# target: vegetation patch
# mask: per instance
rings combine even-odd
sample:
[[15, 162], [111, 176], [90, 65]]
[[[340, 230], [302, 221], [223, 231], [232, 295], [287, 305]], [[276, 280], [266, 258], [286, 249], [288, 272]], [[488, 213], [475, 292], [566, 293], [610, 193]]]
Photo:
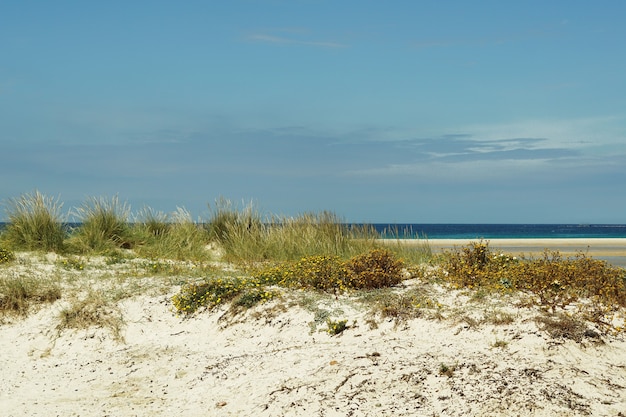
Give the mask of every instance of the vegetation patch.
[[60, 322], [56, 329], [60, 332], [66, 329], [85, 329], [91, 327], [98, 327], [108, 329], [112, 334], [116, 340], [122, 341], [123, 339], [121, 332], [123, 324], [123, 319], [116, 302], [119, 300], [112, 299], [106, 295], [101, 291], [90, 291], [86, 297], [80, 300], [76, 300], [68, 307], [62, 310], [60, 314]]
[[110, 199], [99, 197], [91, 197], [81, 206], [76, 209], [75, 214], [80, 222], [80, 226], [73, 234], [72, 245], [74, 249], [83, 252], [101, 252], [117, 248], [123, 248], [128, 249], [134, 247], [129, 223], [130, 207], [125, 203], [120, 202], [117, 196]]
[[487, 242], [479, 241], [446, 254], [442, 278], [457, 288], [465, 288], [496, 292], [522, 291], [533, 295], [538, 305], [550, 309], [554, 312], [556, 308], [564, 308], [584, 298], [592, 301], [597, 307], [607, 311], [615, 308], [626, 307], [626, 273], [624, 269], [611, 266], [605, 261], [590, 258], [583, 253], [579, 253], [573, 258], [563, 258], [558, 251], [545, 251], [541, 258], [517, 258], [498, 253], [491, 253]]
[[559, 339], [568, 339], [580, 343], [585, 338], [600, 340], [600, 334], [594, 330], [589, 328], [581, 318], [571, 316], [563, 313], [549, 316], [545, 315], [537, 317], [536, 320], [542, 330], [547, 332], [552, 338]]
[[347, 321], [348, 320], [333, 320], [329, 318], [328, 320], [327, 318], [327, 327], [328, 327], [327, 331], [331, 336], [335, 336], [340, 334], [348, 328]]
[[21, 315], [26, 315], [32, 305], [36, 305], [44, 303], [51, 303], [61, 298], [61, 288], [56, 284], [45, 280], [37, 279], [30, 277], [19, 277], [0, 277], [0, 313], [11, 313]]
[[10, 199], [7, 206], [7, 213], [8, 223], [2, 235], [2, 239], [7, 246], [19, 250], [38, 250], [59, 252], [63, 250], [65, 234], [63, 227], [64, 218], [61, 213], [62, 205], [59, 200], [36, 191], [31, 194], [25, 194], [17, 198]]
[[15, 255], [12, 251], [2, 248], [0, 248], [0, 264], [7, 264], [14, 261], [15, 259]]

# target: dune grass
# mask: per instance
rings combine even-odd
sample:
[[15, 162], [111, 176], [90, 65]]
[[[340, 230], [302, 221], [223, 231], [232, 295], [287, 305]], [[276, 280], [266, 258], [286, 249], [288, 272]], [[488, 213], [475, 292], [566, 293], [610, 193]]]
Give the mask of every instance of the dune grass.
[[5, 246], [18, 250], [36, 250], [62, 252], [65, 235], [63, 224], [65, 217], [61, 212], [63, 204], [57, 198], [49, 197], [37, 191], [29, 194], [24, 194], [17, 198], [9, 199], [7, 206], [7, 212], [8, 224], [1, 236], [2, 241]]
[[224, 250], [226, 259], [233, 262], [282, 261], [296, 260], [306, 256], [325, 255], [346, 258], [362, 253], [377, 246], [375, 233], [368, 227], [350, 227], [343, 224], [338, 216], [331, 212], [307, 213], [294, 217], [288, 217], [272, 215], [263, 218], [252, 203], [239, 210], [226, 200], [218, 200], [208, 224], [209, 232], [212, 239], [216, 240]]
[[162, 258], [180, 260], [205, 260], [209, 258], [206, 247], [209, 242], [208, 230], [192, 220], [191, 214], [183, 208], [178, 208], [176, 212], [169, 215], [162, 213], [155, 213], [149, 209], [144, 209], [133, 226], [133, 232], [135, 236], [141, 236], [135, 250], [139, 256], [147, 257], [153, 259], [158, 259]]
[[[557, 252], [547, 252], [538, 259], [517, 258], [489, 251], [488, 242], [480, 241], [434, 257], [426, 240], [408, 243], [400, 239], [383, 239], [369, 226], [349, 226], [332, 212], [306, 213], [293, 217], [262, 215], [252, 202], [240, 209], [225, 199], [218, 199], [208, 221], [194, 221], [189, 212], [181, 208], [170, 215], [145, 208], [133, 217], [129, 206], [116, 198], [91, 197], [74, 212], [81, 224], [67, 236], [62, 224], [61, 202], [37, 192], [9, 200], [9, 223], [1, 238], [0, 264], [9, 269], [16, 259], [12, 250], [56, 251], [68, 256], [57, 262], [66, 274], [82, 275], [86, 257], [104, 256], [109, 267], [141, 257], [141, 277], [154, 278], [165, 275], [180, 278], [184, 273], [190, 280], [173, 299], [174, 309], [183, 314], [229, 302], [241, 309], [279, 297], [282, 290], [292, 289], [328, 292], [334, 294], [372, 290], [379, 295], [370, 297], [379, 317], [409, 318], [419, 316], [426, 308], [440, 314], [438, 302], [418, 292], [384, 292], [388, 288], [397, 288], [407, 278], [469, 292], [471, 301], [495, 293], [526, 294], [529, 306], [534, 305], [553, 314], [585, 299], [586, 319], [599, 323], [610, 313], [626, 306], [626, 274], [624, 270], [580, 254], [573, 258], [564, 258]], [[38, 279], [2, 274], [0, 285], [0, 311], [24, 314], [33, 303], [51, 302], [60, 297], [60, 288]], [[63, 314], [64, 327], [78, 327], [83, 322], [103, 323], [114, 331], [119, 322], [111, 316], [116, 301], [96, 293], [92, 294]], [[230, 272], [213, 270], [214, 260], [227, 261]]]
[[134, 244], [129, 223], [130, 215], [130, 207], [125, 203], [120, 202], [117, 195], [109, 199], [102, 197], [91, 197], [75, 210], [75, 214], [81, 225], [72, 234], [70, 243], [72, 248], [78, 252], [105, 252], [115, 248], [123, 248], [130, 249]]

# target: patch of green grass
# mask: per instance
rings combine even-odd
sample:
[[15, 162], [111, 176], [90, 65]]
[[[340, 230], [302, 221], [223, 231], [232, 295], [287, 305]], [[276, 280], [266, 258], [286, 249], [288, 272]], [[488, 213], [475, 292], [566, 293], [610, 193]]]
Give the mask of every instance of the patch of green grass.
[[265, 261], [293, 261], [309, 256], [337, 256], [345, 259], [378, 246], [375, 240], [376, 236], [372, 229], [367, 227], [349, 227], [343, 224], [340, 218], [331, 212], [307, 213], [294, 217], [268, 216], [264, 219], [252, 203], [242, 209], [233, 206], [228, 200], [222, 199], [217, 202], [208, 225], [211, 238], [217, 241], [224, 250], [226, 259], [230, 261], [239, 263]]

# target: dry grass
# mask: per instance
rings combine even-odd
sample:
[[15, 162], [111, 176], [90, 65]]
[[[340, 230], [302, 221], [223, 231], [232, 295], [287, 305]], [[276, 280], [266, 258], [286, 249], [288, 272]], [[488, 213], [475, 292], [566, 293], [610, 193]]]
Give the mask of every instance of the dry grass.
[[117, 300], [109, 296], [102, 291], [89, 291], [87, 295], [81, 299], [74, 299], [69, 307], [62, 310], [60, 314], [60, 322], [57, 327], [57, 331], [61, 332], [66, 329], [83, 329], [91, 327], [96, 327], [108, 329], [112, 334], [116, 340], [123, 341], [122, 333], [123, 321], [122, 315], [117, 304]]
[[5, 276], [0, 277], [0, 314], [5, 314], [26, 315], [32, 307], [47, 303], [51, 303], [61, 298], [62, 292], [61, 287], [56, 283], [49, 280], [35, 278], [28, 276], [18, 276], [9, 277]]

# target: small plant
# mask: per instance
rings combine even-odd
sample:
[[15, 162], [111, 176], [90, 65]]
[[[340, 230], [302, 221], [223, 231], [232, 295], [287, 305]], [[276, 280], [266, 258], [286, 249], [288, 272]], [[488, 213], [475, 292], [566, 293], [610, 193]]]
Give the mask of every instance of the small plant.
[[328, 328], [327, 331], [331, 336], [335, 336], [340, 334], [348, 328], [347, 324], [347, 320], [338, 320], [336, 321], [329, 318], [328, 320], [327, 318], [327, 324]]
[[443, 375], [448, 377], [449, 378], [453, 377], [456, 369], [456, 366], [450, 366], [444, 363], [441, 363], [439, 369], [439, 375]]
[[497, 348], [504, 348], [508, 346], [508, 342], [503, 340], [499, 340], [498, 338], [492, 345], [492, 347]]
[[71, 269], [80, 271], [84, 270], [86, 265], [85, 262], [81, 259], [77, 257], [69, 257], [58, 262], [64, 268], [69, 270]]
[[102, 293], [97, 291], [90, 291], [84, 299], [80, 300], [76, 300], [68, 307], [62, 310], [60, 314], [60, 322], [57, 327], [58, 332], [68, 328], [79, 329], [83, 329], [94, 326], [109, 329], [116, 340], [123, 341], [121, 331], [123, 323], [123, 319], [121, 314], [113, 299]]
[[61, 213], [62, 204], [56, 199], [43, 195], [38, 190], [31, 194], [25, 194], [16, 199], [9, 200], [7, 212], [8, 218], [8, 223], [2, 235], [2, 239], [10, 246], [17, 249], [62, 252], [65, 235], [63, 227], [63, 217]]
[[547, 332], [552, 338], [561, 339], [569, 339], [580, 343], [588, 332], [587, 327], [584, 322], [580, 319], [561, 313], [554, 316], [541, 316], [536, 318], [536, 322], [540, 325], [541, 329]]
[[50, 303], [58, 300], [61, 296], [61, 290], [58, 285], [37, 279], [28, 277], [16, 277], [14, 278], [0, 278], [0, 313], [14, 313], [20, 315], [26, 315], [32, 303]]
[[12, 251], [2, 248], [0, 248], [0, 264], [6, 264], [11, 262], [15, 260], [15, 255]]

